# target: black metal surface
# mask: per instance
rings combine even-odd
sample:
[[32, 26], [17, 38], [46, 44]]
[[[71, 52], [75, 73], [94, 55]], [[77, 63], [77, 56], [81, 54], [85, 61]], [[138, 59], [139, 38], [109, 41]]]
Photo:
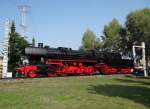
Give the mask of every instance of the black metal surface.
[[122, 59], [121, 55], [118, 53], [108, 52], [92, 51], [85, 51], [73, 50], [69, 48], [60, 47], [58, 48], [44, 48], [32, 47], [28, 47], [25, 49], [25, 53], [28, 57], [29, 55], [29, 60], [31, 60], [31, 62], [38, 61], [40, 61], [41, 57], [51, 59], [57, 59], [66, 60], [79, 59], [83, 60], [81, 59], [88, 60], [96, 60], [98, 64], [99, 63], [103, 63], [113, 66], [121, 67], [124, 66], [131, 66], [132, 68], [133, 64], [133, 60], [126, 59]]

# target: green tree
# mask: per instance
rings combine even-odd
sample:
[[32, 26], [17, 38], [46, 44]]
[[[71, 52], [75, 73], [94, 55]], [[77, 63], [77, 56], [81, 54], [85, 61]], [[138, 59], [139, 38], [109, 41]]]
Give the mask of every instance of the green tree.
[[100, 50], [102, 47], [102, 40], [101, 42], [100, 38], [96, 38], [95, 41], [94, 46], [95, 50]]
[[128, 14], [126, 18], [126, 26], [128, 34], [129, 42], [129, 47], [131, 50], [134, 43], [137, 44], [141, 44], [141, 42], [145, 42], [146, 46], [145, 51], [146, 49], [146, 61], [148, 66], [148, 61], [150, 61], [150, 9], [148, 8], [144, 8], [146, 9], [138, 10], [137, 10]]
[[21, 56], [24, 55], [25, 46], [26, 48], [28, 45], [28, 43], [24, 38], [20, 37], [20, 35], [16, 32], [15, 28], [15, 24], [16, 23], [12, 22], [10, 34], [9, 45], [9, 52], [8, 56], [9, 56], [8, 66], [8, 70], [13, 72], [13, 76], [16, 70], [16, 67], [19, 65], [21, 65]]
[[109, 24], [104, 26], [104, 31], [103, 29], [104, 36], [102, 37], [104, 45], [103, 46], [104, 49], [107, 50], [119, 50], [120, 49], [121, 39], [121, 35], [120, 37], [122, 27], [121, 26], [117, 20], [118, 19], [113, 19]]
[[86, 50], [84, 51], [89, 50], [99, 50], [100, 48], [100, 40], [98, 37], [97, 39], [94, 33], [94, 32], [89, 29], [88, 29], [84, 32], [82, 40], [82, 44], [80, 48], [80, 50]]
[[137, 43], [138, 45], [138, 43], [145, 42], [146, 43], [147, 51], [149, 47], [150, 49], [150, 43], [149, 45], [150, 41], [150, 10], [149, 8], [145, 8], [145, 9], [135, 11], [128, 14], [126, 20], [126, 26], [128, 33], [128, 35], [130, 43], [130, 48], [132, 48], [133, 43]]
[[127, 32], [126, 28], [123, 28], [122, 26], [120, 33], [120, 42], [119, 46], [120, 44], [120, 49], [125, 52], [129, 51], [128, 47], [129, 45], [128, 41], [129, 43], [129, 40], [127, 36]]

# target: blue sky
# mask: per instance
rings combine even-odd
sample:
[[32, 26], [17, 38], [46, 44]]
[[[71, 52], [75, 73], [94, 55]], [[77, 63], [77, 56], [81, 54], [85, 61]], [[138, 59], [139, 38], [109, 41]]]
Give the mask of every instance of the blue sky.
[[38, 42], [43, 42], [47, 44], [51, 47], [57, 47], [61, 46], [70, 47], [74, 49], [78, 49], [81, 44], [81, 39], [83, 34], [86, 30], [88, 28], [92, 30], [96, 35], [98, 37], [103, 34], [102, 33], [104, 25], [109, 23], [113, 18], [117, 18], [119, 22], [123, 25], [124, 25], [126, 15], [130, 12], [138, 9], [142, 9], [146, 7], [150, 7], [150, 0], [0, 0], [0, 41], [2, 41], [4, 34], [4, 24], [5, 18], [9, 17], [10, 19], [15, 21], [17, 30], [17, 32], [20, 32], [20, 26], [19, 28], [20, 20], [20, 13], [17, 7], [19, 5], [30, 5], [30, 11], [27, 15], [27, 21], [28, 27], [27, 32], [28, 40], [31, 41], [32, 37], [35, 37], [37, 43]]

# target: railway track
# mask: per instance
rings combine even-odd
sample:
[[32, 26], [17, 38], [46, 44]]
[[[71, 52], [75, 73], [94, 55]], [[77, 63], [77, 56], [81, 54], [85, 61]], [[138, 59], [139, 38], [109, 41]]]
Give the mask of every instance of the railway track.
[[114, 78], [112, 77], [121, 78], [119, 77], [133, 76], [132, 74], [117, 74], [113, 75], [88, 75], [84, 76], [86, 75], [82, 76], [73, 76], [59, 77], [38, 77], [34, 78], [22, 77], [12, 78], [8, 78], [2, 79], [1, 77], [0, 82], [14, 82], [21, 81], [36, 80], [40, 80], [49, 79], [47, 80], [56, 79], [71, 79], [75, 78], [78, 79], [82, 79], [83, 77], [83, 79], [98, 78], [109, 77], [107, 78], [111, 77]]

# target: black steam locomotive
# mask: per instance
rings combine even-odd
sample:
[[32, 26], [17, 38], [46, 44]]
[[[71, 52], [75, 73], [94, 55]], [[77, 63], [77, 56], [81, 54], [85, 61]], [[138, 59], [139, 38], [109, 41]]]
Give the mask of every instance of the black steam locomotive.
[[133, 69], [133, 60], [131, 59], [122, 59], [122, 57], [119, 53], [107, 52], [95, 51], [93, 50], [89, 51], [85, 51], [73, 50], [70, 48], [61, 47], [55, 48], [32, 47], [31, 47], [27, 47], [25, 50], [25, 53], [28, 58], [28, 61], [26, 61], [28, 65], [21, 66], [18, 70], [18, 73], [22, 74], [22, 75], [31, 77], [42, 76], [52, 76], [50, 77], [56, 76], [60, 76], [79, 75], [90, 75], [101, 74], [105, 75], [107, 74], [111, 74], [124, 73], [122, 74], [132, 73]]

